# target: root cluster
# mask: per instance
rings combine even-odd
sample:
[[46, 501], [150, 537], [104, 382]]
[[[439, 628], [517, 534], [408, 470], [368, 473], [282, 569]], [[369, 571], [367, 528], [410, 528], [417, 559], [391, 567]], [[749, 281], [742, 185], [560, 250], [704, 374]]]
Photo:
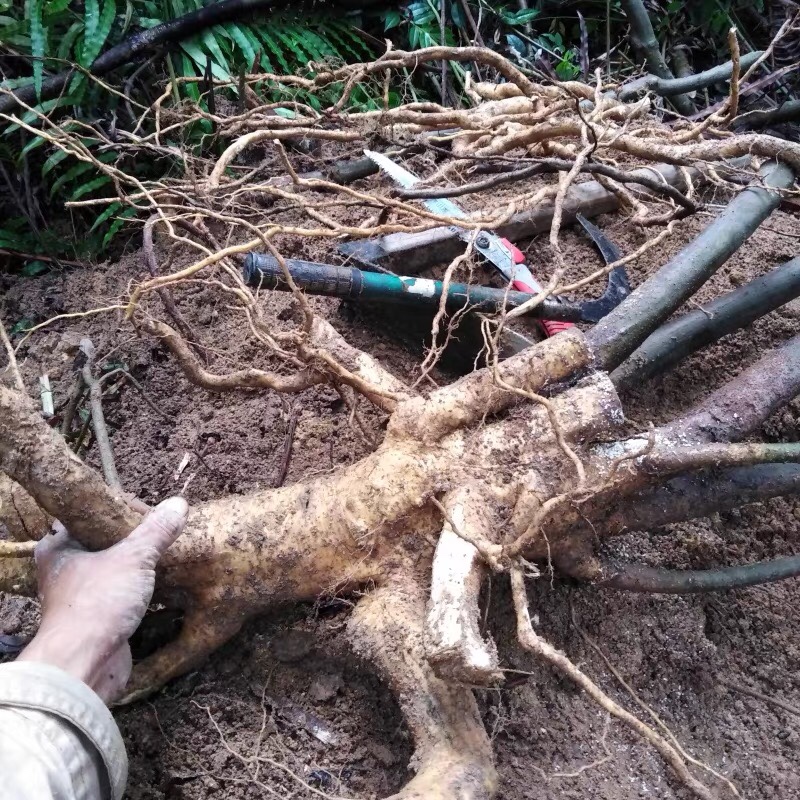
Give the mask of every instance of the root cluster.
[[[533, 631], [524, 584], [543, 563], [600, 583], [617, 573], [594, 557], [596, 540], [632, 527], [676, 521], [703, 512], [701, 503], [662, 502], [668, 481], [684, 481], [684, 496], [755, 477], [753, 471], [797, 460], [798, 451], [725, 444], [745, 437], [800, 387], [800, 342], [793, 340], [683, 418], [637, 437], [622, 437], [622, 405], [610, 373], [627, 327], [610, 323], [587, 335], [571, 329], [502, 361], [498, 338], [507, 321], [552, 295], [581, 289], [609, 272], [613, 264], [566, 284], [559, 232], [571, 219], [574, 195], [584, 182], [637, 224], [654, 226], [655, 234], [627, 262], [664, 240], [679, 219], [700, 206], [699, 183], [758, 192], [764, 218], [800, 168], [800, 145], [759, 134], [730, 134], [737, 113], [739, 72], [734, 70], [729, 100], [703, 123], [660, 121], [649, 96], [625, 103], [616, 87], [566, 82], [548, 86], [535, 81], [489, 49], [435, 47], [412, 53], [389, 51], [373, 63], [342, 67], [316, 65], [310, 76], [245, 76], [247, 111], [225, 115], [171, 102], [172, 86], [129, 129], [117, 131], [131, 157], [180, 158], [184, 174], [157, 182], [138, 179], [126, 160], [104, 165], [81, 141], [80, 124], [39, 118], [42, 133], [52, 144], [112, 177], [117, 196], [71, 203], [84, 208], [117, 199], [136, 208], [144, 220], [143, 267], [120, 304], [129, 323], [167, 348], [189, 380], [210, 391], [300, 391], [326, 381], [337, 388], [357, 419], [359, 402], [371, 402], [387, 415], [386, 438], [364, 460], [322, 479], [248, 495], [213, 499], [193, 509], [188, 530], [165, 557], [158, 578], [159, 600], [186, 611], [181, 635], [137, 667], [126, 699], [140, 699], [200, 663], [254, 615], [278, 604], [315, 599], [329, 591], [360, 593], [349, 626], [353, 648], [381, 673], [398, 697], [416, 745], [415, 776], [397, 798], [491, 798], [497, 790], [491, 748], [469, 687], [503, 679], [496, 648], [479, 626], [479, 589], [489, 572], [511, 576], [520, 643], [574, 682], [616, 719], [648, 740], [696, 797], [713, 797], [674, 738], [657, 732], [603, 693], [587, 675]], [[494, 229], [541, 208], [549, 210], [551, 267], [545, 291], [485, 328], [485, 368], [426, 392], [400, 381], [375, 359], [354, 347], [314, 311], [283, 261], [312, 240], [332, 247], [342, 241], [427, 232], [456, 224], [469, 230]], [[103, 547], [127, 534], [142, 516], [119, 491], [81, 463], [18, 388], [0, 387], [0, 519], [16, 539], [43, 535], [40, 509], [62, 521], [86, 546]], [[366, 112], [346, 111], [347, 100], [357, 83], [390, 81], [400, 70], [443, 59], [479, 63], [505, 82], [469, 86], [470, 108], [454, 109], [427, 102]], [[179, 312], [199, 281], [240, 312], [243, 327], [262, 347], [260, 366], [225, 373], [214, 363], [213, 346]], [[412, 157], [424, 180], [414, 191], [398, 192], [378, 177], [347, 184], [337, 163], [367, 146]], [[261, 294], [244, 285], [240, 259], [254, 249], [278, 258], [294, 300], [294, 316], [280, 325], [267, 323]], [[427, 211], [418, 199], [444, 188], [475, 211], [464, 221]], [[263, 85], [286, 94], [338, 89], [338, 98], [322, 112], [295, 100], [262, 101]], [[0, 562], [3, 587], [31, 587], [31, 565], [21, 549]], [[209, 157], [182, 147], [193, 125], [212, 122], [219, 155]], [[758, 499], [786, 491], [787, 474], [755, 485], [749, 496]], [[428, 380], [443, 330], [443, 304], [421, 375]], [[322, 169], [308, 171], [297, 144], [311, 141]], [[753, 403], [748, 386], [754, 380], [771, 383], [768, 395]], [[636, 343], [625, 339], [625, 357], [664, 320], [662, 311]], [[735, 491], [714, 495], [715, 508], [741, 502]], [[758, 168], [777, 158], [788, 178]], [[676, 165], [672, 184], [651, 166]], [[637, 301], [619, 307], [619, 319], [638, 308]], [[508, 193], [499, 202], [491, 192], [503, 183]]]

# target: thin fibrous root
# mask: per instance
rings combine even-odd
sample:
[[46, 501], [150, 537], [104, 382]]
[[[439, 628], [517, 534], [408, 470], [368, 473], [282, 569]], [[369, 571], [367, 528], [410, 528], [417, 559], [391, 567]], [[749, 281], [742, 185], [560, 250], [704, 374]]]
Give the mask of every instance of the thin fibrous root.
[[511, 570], [512, 593], [517, 619], [517, 635], [522, 646], [548, 663], [586, 692], [594, 701], [654, 747], [672, 768], [679, 779], [694, 795], [702, 800], [715, 800], [711, 790], [699, 781], [691, 774], [679, 752], [663, 737], [635, 716], [623, 708], [604, 692], [563, 653], [551, 645], [534, 631], [530, 617], [523, 573], [519, 568]]

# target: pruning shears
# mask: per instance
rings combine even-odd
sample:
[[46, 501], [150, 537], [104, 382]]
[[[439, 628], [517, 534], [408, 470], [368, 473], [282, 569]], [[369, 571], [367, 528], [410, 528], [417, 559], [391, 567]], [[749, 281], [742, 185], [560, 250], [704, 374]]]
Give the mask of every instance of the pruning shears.
[[[508, 240], [486, 231], [479, 231], [476, 236], [475, 231], [455, 226], [447, 226], [460, 238], [467, 242], [474, 242], [475, 249], [489, 262], [493, 265], [514, 290], [531, 294], [536, 294], [542, 291], [543, 287], [536, 279], [527, 265], [525, 255]], [[386, 156], [366, 149], [364, 154], [399, 185], [404, 188], [411, 188], [420, 182], [419, 178]], [[444, 198], [435, 198], [422, 201], [426, 208], [439, 215], [459, 219], [466, 219], [469, 215], [454, 202]], [[548, 337], [572, 327], [574, 323], [552, 320], [537, 320]]]

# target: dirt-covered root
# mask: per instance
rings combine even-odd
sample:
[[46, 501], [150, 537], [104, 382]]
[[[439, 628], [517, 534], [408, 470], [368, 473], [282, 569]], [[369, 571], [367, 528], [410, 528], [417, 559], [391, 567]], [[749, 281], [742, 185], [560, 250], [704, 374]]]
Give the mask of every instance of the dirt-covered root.
[[233, 608], [194, 608], [186, 612], [180, 633], [175, 639], [135, 666], [124, 695], [116, 704], [123, 705], [145, 698], [174, 678], [178, 677], [201, 665], [213, 652], [236, 634], [249, 615], [235, 607]]
[[411, 764], [416, 774], [406, 787], [389, 800], [490, 800], [495, 794], [497, 781], [490, 742], [480, 718], [475, 700], [469, 688], [447, 683], [436, 677], [426, 659], [423, 646], [423, 621], [425, 616], [424, 575], [401, 575], [361, 599], [349, 621], [348, 629], [354, 651], [375, 667], [398, 698], [404, 717], [415, 743], [415, 751]]
[[[438, 540], [432, 567], [430, 598], [425, 627], [425, 651], [429, 663], [437, 675], [444, 680], [474, 685], [490, 685], [502, 680], [497, 652], [493, 642], [481, 635], [479, 599], [481, 586], [488, 572], [487, 561], [493, 557], [492, 548], [484, 545], [485, 556], [464, 537], [471, 536], [476, 540], [491, 543], [498, 523], [490, 510], [495, 504], [489, 488], [476, 482], [449, 493], [441, 505], [445, 520]], [[494, 545], [499, 555], [500, 545]]]

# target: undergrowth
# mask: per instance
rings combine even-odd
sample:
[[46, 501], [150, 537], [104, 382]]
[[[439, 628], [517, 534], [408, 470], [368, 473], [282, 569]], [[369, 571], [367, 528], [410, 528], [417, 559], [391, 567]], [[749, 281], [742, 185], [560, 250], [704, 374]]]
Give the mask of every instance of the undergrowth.
[[[464, 45], [478, 41], [503, 52], [528, 72], [555, 80], [592, 80], [592, 71], [613, 61], [619, 76], [637, 69], [625, 44], [626, 21], [617, 0], [584, 0], [553, 5], [537, 0], [415, 0], [379, 10], [343, 13], [330, 6], [326, 15], [271, 14], [216, 26], [114, 74], [114, 94], [85, 74], [99, 54], [135, 33], [200, 8], [207, 0], [0, 0], [0, 93], [32, 84], [38, 92], [47, 76], [78, 65], [66, 89], [58, 98], [41, 101], [34, 112], [21, 113], [21, 121], [37, 128], [41, 113], [53, 124], [82, 134], [82, 143], [106, 163], [122, 163], [126, 157], [118, 131], [133, 128], [142, 109], [154, 101], [167, 81], [172, 83], [172, 103], [192, 103], [207, 111], [216, 94], [242, 108], [236, 88], [209, 92], [211, 78], [234, 82], [244, 73], [310, 74], [314, 66], [368, 61], [383, 50], [386, 37], [398, 48], [413, 49], [439, 44]], [[136, 210], [113, 202], [101, 212], [63, 211], [66, 202], [113, 194], [112, 180], [87, 163], [73, 161], [36, 134], [8, 120], [0, 124], [0, 189], [6, 200], [0, 204], [0, 251], [86, 260], [104, 255]], [[697, 51], [706, 48], [713, 63], [720, 59], [714, 50], [731, 23], [747, 30], [744, 14], [764, 14], [764, 4], [778, 0], [757, 0], [754, 8], [740, 0], [700, 0], [692, 5], [673, 0], [657, 0], [648, 6], [665, 49], [688, 44]], [[469, 66], [452, 63], [442, 85], [434, 69], [409, 74], [384, 97], [381, 85], [359, 84], [349, 99], [351, 110], [371, 110], [404, 102], [408, 93], [419, 99], [462, 103]], [[320, 111], [335, 95], [280, 89], [266, 80], [253, 88], [264, 102], [298, 100]], [[199, 151], [213, 146], [214, 130], [206, 118], [181, 131], [181, 140], [166, 143], [174, 152]], [[141, 179], [158, 179], [176, 168], [175, 157], [159, 156], [146, 163], [123, 164]], [[24, 257], [24, 271], [30, 275], [47, 268], [45, 261]]]

